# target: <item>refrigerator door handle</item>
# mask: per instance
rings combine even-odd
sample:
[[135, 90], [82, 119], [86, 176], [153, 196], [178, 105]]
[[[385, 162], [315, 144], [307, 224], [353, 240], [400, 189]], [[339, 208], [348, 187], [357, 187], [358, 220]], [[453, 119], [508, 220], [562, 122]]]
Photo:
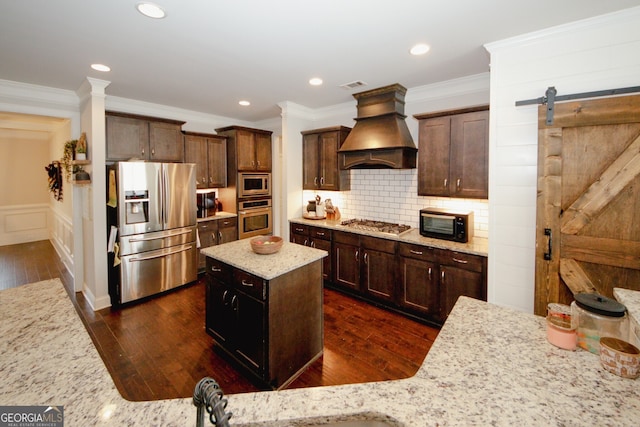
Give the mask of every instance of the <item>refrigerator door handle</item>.
[[187, 231], [176, 232], [168, 234], [165, 234], [161, 236], [150, 237], [136, 238], [132, 238], [128, 239], [129, 243], [143, 242], [147, 241], [158, 240], [170, 237], [174, 237], [178, 236], [192, 233], [192, 230], [185, 230]]
[[188, 248], [184, 248], [162, 253], [161, 254], [145, 256], [146, 257], [140, 257], [132, 258], [128, 261], [133, 262], [137, 262], [160, 258], [182, 252], [187, 252], [185, 251], [191, 250], [191, 247], [186, 247]]

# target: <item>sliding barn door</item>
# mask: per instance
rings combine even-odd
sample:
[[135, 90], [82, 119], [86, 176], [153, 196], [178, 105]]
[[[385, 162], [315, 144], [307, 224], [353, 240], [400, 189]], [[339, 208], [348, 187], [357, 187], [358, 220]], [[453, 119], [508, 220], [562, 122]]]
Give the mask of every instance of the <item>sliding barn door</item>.
[[537, 198], [535, 314], [545, 315], [548, 302], [570, 303], [577, 292], [596, 292], [611, 297], [614, 286], [640, 290], [640, 95], [569, 102], [555, 104], [554, 124], [546, 126], [546, 106], [539, 107], [538, 190]]

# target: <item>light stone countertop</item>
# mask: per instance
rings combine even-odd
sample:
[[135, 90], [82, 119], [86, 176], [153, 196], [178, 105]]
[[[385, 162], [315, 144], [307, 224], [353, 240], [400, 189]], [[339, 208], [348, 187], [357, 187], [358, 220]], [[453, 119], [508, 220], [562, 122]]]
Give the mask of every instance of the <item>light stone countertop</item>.
[[629, 314], [630, 322], [630, 335], [629, 342], [630, 342], [640, 349], [640, 291], [636, 291], [628, 289], [618, 288], [614, 288], [613, 293], [615, 298], [624, 305], [626, 306]]
[[347, 220], [344, 218], [335, 221], [333, 220], [319, 219], [315, 220], [303, 218], [290, 219], [291, 223], [301, 224], [364, 235], [394, 240], [401, 242], [450, 250], [487, 257], [488, 255], [488, 239], [484, 238], [472, 238], [469, 242], [465, 243], [454, 242], [445, 240], [425, 237], [421, 236], [418, 229], [414, 228], [407, 232], [398, 236], [393, 234], [362, 230], [356, 229], [341, 225], [341, 222]]
[[[417, 427], [432, 426], [636, 426], [640, 417], [640, 381], [617, 377], [602, 368], [596, 355], [580, 350], [572, 352], [555, 348], [546, 341], [544, 318], [462, 297], [452, 311], [418, 373], [409, 379], [383, 382], [227, 395], [232, 426], [278, 427], [308, 425], [308, 419], [319, 424], [328, 420], [368, 418], [387, 419], [392, 425]], [[0, 373], [3, 379], [0, 385], [0, 405], [64, 405], [65, 426], [195, 426], [196, 410], [190, 398], [147, 402], [128, 402], [120, 396], [61, 283], [57, 279], [0, 291]]]
[[262, 278], [268, 280], [278, 277], [283, 274], [328, 256], [326, 251], [284, 241], [281, 250], [273, 254], [262, 255], [252, 252], [249, 238], [200, 249], [203, 254]]
[[237, 214], [223, 211], [217, 211], [215, 215], [206, 217], [204, 218], [198, 218], [197, 221], [198, 223], [203, 222], [222, 219], [228, 218], [237, 217]]

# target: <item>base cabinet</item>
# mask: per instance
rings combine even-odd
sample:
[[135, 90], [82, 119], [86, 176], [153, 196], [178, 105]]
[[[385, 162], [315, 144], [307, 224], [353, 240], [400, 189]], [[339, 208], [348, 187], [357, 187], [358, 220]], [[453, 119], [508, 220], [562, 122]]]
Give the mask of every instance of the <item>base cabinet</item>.
[[[204, 248], [221, 244], [237, 240], [237, 217], [232, 217], [230, 218], [210, 219], [210, 220], [198, 222], [198, 234], [200, 241], [200, 247]], [[198, 271], [204, 271], [206, 264], [206, 256], [199, 252], [198, 259]]]
[[293, 381], [301, 371], [323, 354], [323, 299], [321, 274], [322, 264], [319, 260], [270, 280], [266, 280], [207, 256], [206, 265], [206, 332], [216, 340], [217, 347], [268, 388], [281, 389]]
[[297, 224], [290, 224], [290, 242], [323, 250], [328, 252], [329, 256], [323, 258], [323, 270], [322, 275], [324, 281], [332, 280], [332, 259], [331, 255], [332, 247], [332, 231], [324, 228]]

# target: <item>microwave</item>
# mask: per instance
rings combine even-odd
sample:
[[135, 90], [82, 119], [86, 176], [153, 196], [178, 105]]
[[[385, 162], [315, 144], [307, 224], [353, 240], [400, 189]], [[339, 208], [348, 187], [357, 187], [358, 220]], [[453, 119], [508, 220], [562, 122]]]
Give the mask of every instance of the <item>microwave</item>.
[[238, 173], [238, 198], [257, 197], [271, 197], [271, 173]]
[[466, 243], [469, 239], [473, 237], [474, 227], [473, 220], [474, 216], [473, 211], [461, 212], [456, 213], [446, 209], [436, 208], [426, 208], [420, 210], [419, 229], [422, 236]]

